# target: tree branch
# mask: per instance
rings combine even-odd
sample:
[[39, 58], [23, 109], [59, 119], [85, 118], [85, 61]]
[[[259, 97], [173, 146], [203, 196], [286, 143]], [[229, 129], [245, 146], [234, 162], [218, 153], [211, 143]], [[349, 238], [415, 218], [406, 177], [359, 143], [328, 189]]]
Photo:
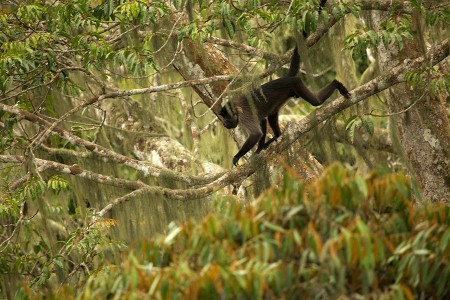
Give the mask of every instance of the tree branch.
[[[317, 43], [329, 30], [332, 27], [344, 16], [340, 18], [336, 18], [330, 14], [330, 18], [326, 24], [320, 24], [315, 32], [312, 33], [307, 37], [306, 42], [307, 47], [310, 47]], [[392, 10], [392, 1], [390, 0], [375, 1], [369, 0], [357, 0], [350, 4], [361, 4], [361, 10], [380, 10], [384, 11], [388, 10]], [[412, 13], [411, 5], [405, 2], [403, 2], [398, 4], [396, 8], [405, 13]], [[332, 7], [335, 5], [333, 2], [328, 1], [324, 8], [325, 9]], [[351, 13], [347, 9], [346, 14]]]
[[230, 47], [238, 50], [243, 51], [249, 54], [253, 54], [257, 56], [261, 57], [267, 60], [277, 60], [279, 56], [272, 53], [263, 51], [263, 50], [244, 44], [221, 38], [211, 36], [206, 40], [210, 43], [227, 47]]
[[[36, 158], [35, 161], [39, 172], [43, 172], [49, 170], [55, 171], [59, 173], [67, 174], [79, 177], [88, 179], [98, 183], [114, 186], [126, 189], [130, 189], [134, 190], [142, 188], [148, 186], [140, 181], [134, 181], [117, 178], [97, 173], [87, 170], [83, 169], [77, 165], [68, 165], [52, 161]], [[26, 159], [22, 156], [14, 155], [0, 155], [0, 162], [5, 163], [24, 163]]]
[[[160, 177], [166, 175], [181, 182], [183, 182], [189, 185], [195, 185], [202, 184], [212, 179], [185, 174], [167, 169], [153, 166], [145, 161], [140, 161], [115, 152], [92, 142], [87, 141], [59, 127], [54, 127], [52, 131], [64, 139], [70, 142], [71, 144], [83, 147], [92, 152], [102, 157], [114, 162], [127, 166], [143, 173], [144, 177]], [[0, 103], [0, 110], [8, 112], [15, 115], [18, 115], [31, 122], [36, 123], [45, 128], [49, 128], [52, 124], [39, 116], [30, 112], [6, 104]]]

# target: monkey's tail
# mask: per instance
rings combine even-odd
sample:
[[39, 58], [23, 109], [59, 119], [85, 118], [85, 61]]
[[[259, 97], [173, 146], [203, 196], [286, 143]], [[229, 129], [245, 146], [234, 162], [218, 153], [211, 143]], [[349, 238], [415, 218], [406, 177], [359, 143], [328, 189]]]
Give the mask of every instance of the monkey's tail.
[[298, 47], [296, 46], [293, 52], [291, 59], [291, 61], [287, 77], [295, 77], [297, 74], [299, 70], [300, 66], [300, 61], [301, 63], [300, 57], [298, 51]]

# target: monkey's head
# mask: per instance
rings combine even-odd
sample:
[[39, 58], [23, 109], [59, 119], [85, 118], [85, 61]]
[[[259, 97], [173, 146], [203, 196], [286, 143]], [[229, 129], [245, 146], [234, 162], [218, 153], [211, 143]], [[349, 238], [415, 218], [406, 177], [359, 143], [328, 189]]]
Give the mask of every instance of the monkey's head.
[[238, 124], [238, 114], [235, 106], [233, 102], [229, 101], [225, 105], [221, 110], [218, 116], [225, 128], [229, 129], [236, 128]]

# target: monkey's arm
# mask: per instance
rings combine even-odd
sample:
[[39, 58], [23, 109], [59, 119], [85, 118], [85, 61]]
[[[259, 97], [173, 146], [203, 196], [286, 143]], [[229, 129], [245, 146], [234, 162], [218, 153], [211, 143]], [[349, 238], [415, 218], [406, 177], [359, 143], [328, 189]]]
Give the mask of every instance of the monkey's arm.
[[250, 151], [256, 143], [260, 140], [262, 136], [262, 132], [258, 129], [258, 131], [250, 132], [248, 137], [241, 148], [238, 152], [233, 158], [233, 165], [236, 166], [240, 158]]

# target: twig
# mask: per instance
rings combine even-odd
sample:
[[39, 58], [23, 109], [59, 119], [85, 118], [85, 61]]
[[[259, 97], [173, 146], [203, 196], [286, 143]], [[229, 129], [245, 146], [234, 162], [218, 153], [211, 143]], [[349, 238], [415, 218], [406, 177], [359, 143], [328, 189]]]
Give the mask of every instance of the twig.
[[402, 114], [408, 111], [409, 110], [419, 102], [426, 94], [425, 91], [419, 98], [407, 107], [404, 109], [400, 111], [387, 114], [377, 114], [369, 113], [365, 114], [368, 115], [376, 117], [387, 117]]

